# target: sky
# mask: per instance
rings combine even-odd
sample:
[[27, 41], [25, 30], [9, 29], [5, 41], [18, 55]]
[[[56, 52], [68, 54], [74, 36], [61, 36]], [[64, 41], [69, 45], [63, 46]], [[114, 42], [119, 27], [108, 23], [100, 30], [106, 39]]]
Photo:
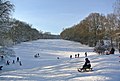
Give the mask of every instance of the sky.
[[116, 0], [10, 0], [15, 6], [15, 10], [12, 15], [12, 17], [17, 19], [28, 23], [32, 25], [33, 28], [35, 28], [40, 31], [47, 32], [51, 32], [51, 34], [56, 34], [56, 35], [60, 34], [63, 30], [63, 29], [68, 28], [78, 23], [86, 17], [91, 13], [95, 13], [95, 12], [106, 15], [113, 12], [113, 5]]

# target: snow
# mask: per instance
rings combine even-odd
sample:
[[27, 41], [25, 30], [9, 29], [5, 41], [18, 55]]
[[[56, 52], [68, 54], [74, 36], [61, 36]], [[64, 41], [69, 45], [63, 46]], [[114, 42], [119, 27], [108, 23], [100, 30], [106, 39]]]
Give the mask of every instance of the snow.
[[[94, 52], [93, 53], [93, 48], [80, 44], [80, 43], [63, 40], [42, 40], [44, 39], [30, 42], [26, 42], [16, 45], [10, 48], [13, 49], [15, 51], [16, 55], [16, 57], [11, 57], [5, 59], [10, 61], [10, 65], [5, 65], [4, 63], [3, 70], [0, 70], [0, 81], [120, 81], [120, 59], [120, 55], [117, 50], [115, 53], [116, 54], [108, 55], [99, 55]], [[82, 72], [82, 73], [77, 71], [77, 68], [81, 68], [84, 63], [85, 56], [84, 53], [87, 52], [88, 54], [88, 58], [90, 59], [92, 67], [94, 71], [88, 72]], [[22, 62], [22, 66], [19, 65], [19, 62], [16, 62], [16, 58], [17, 57], [20, 57], [20, 61]], [[80, 55], [80, 57], [78, 58], [74, 58], [74, 55], [79, 53]], [[40, 57], [36, 58], [35, 59], [34, 55], [37, 54], [39, 53]], [[73, 55], [73, 57], [71, 60], [68, 56]], [[15, 64], [12, 64], [13, 59], [15, 60]], [[56, 58], [59, 57], [59, 59]]]

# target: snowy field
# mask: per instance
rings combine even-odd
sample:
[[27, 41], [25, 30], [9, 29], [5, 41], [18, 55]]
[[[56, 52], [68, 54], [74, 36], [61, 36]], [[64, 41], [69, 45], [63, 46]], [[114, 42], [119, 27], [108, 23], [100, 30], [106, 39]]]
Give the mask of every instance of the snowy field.
[[[15, 57], [6, 58], [10, 60], [10, 65], [4, 65], [3, 70], [0, 71], [0, 81], [120, 81], [120, 58], [120, 54], [116, 51], [114, 55], [99, 55], [93, 52], [93, 48], [88, 47], [79, 43], [63, 40], [36, 40], [38, 41], [27, 42], [19, 44], [11, 48], [15, 51], [16, 55], [17, 56]], [[88, 54], [88, 58], [90, 59], [92, 67], [95, 70], [91, 72], [82, 72], [82, 73], [77, 71], [77, 67], [78, 68], [83, 66], [85, 57], [84, 53], [87, 52]], [[19, 65], [19, 62], [15, 62], [15, 64], [12, 64], [13, 59], [16, 60], [16, 58], [17, 57], [20, 57], [20, 61], [22, 62], [22, 66]], [[79, 52], [80, 56], [79, 58], [74, 58], [75, 54], [78, 54]], [[33, 56], [36, 54], [38, 54], [38, 52], [40, 57], [36, 58]], [[71, 60], [68, 56], [73, 55], [73, 57]], [[59, 57], [59, 59], [56, 58]]]

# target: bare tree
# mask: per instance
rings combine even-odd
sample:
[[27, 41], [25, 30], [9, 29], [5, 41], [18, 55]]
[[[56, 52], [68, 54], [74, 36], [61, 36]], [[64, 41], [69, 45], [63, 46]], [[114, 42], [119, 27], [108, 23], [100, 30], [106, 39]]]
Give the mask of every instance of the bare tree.
[[113, 42], [115, 35], [116, 30], [118, 29], [117, 26], [117, 18], [115, 14], [111, 13], [112, 14], [108, 14], [106, 18], [107, 18], [106, 31], [107, 34], [111, 41], [111, 46], [113, 46]]
[[[104, 29], [105, 25], [104, 27], [106, 20], [106, 19], [104, 15], [97, 13], [91, 13], [86, 19], [88, 22], [89, 20], [89, 32], [93, 33], [92, 37], [91, 35], [92, 39], [95, 39], [91, 41], [94, 41], [94, 46], [95, 46], [97, 42], [103, 39], [105, 32], [105, 27]], [[91, 39], [91, 38], [90, 37], [90, 39]]]
[[113, 6], [114, 8], [114, 14], [116, 15], [118, 20], [117, 23], [119, 29], [120, 31], [120, 0], [116, 0], [116, 1]]

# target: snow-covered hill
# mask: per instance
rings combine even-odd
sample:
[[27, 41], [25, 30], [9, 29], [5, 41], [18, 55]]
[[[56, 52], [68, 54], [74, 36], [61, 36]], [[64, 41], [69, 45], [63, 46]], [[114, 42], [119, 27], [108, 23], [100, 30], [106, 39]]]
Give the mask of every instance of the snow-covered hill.
[[[0, 81], [120, 81], [120, 61], [119, 63], [120, 57], [118, 56], [120, 56], [118, 52], [114, 52], [117, 54], [111, 55], [97, 55], [97, 54], [93, 52], [93, 48], [88, 47], [79, 43], [63, 40], [37, 40], [37, 41], [21, 43], [22, 44], [17, 45], [12, 48], [15, 52], [17, 57], [20, 57], [20, 61], [22, 62], [22, 66], [19, 65], [19, 62], [16, 62], [16, 57], [14, 57], [8, 58], [10, 62], [10, 65], [4, 65], [3, 70], [0, 71]], [[83, 66], [85, 57], [84, 53], [87, 52], [88, 54], [88, 58], [90, 59], [92, 67], [95, 70], [91, 72], [85, 72], [81, 73], [77, 71], [77, 67], [78, 68]], [[78, 53], [80, 54], [80, 58], [74, 58], [75, 54], [79, 54]], [[34, 55], [38, 54], [39, 52], [39, 57], [37, 58], [34, 57]], [[73, 57], [71, 60], [68, 56], [73, 55]], [[12, 64], [13, 59], [15, 60], [15, 64]], [[59, 57], [59, 59], [56, 58]]]

